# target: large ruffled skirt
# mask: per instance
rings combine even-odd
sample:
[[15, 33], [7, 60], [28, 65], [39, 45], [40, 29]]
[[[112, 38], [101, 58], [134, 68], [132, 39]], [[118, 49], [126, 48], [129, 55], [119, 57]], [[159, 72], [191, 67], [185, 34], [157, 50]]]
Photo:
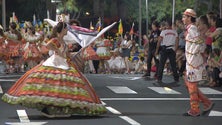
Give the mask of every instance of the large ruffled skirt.
[[102, 105], [100, 100], [96, 94], [93, 88], [89, 82], [77, 68], [74, 64], [68, 63], [69, 61], [57, 55], [53, 55], [42, 63], [33, 68], [24, 74], [8, 91], [8, 92], [3, 95], [2, 99], [6, 102], [10, 104], [20, 104], [26, 107], [35, 108], [41, 111], [46, 108], [50, 114], [69, 114], [92, 115], [98, 115], [106, 113], [106, 108]]

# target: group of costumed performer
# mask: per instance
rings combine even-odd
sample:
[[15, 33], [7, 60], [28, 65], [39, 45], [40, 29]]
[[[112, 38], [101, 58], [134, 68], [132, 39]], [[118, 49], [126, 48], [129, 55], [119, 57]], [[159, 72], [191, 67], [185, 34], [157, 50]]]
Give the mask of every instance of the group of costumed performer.
[[108, 72], [110, 72], [110, 68], [108, 63], [107, 60], [109, 60], [111, 57], [110, 48], [112, 45], [110, 40], [108, 39], [104, 39], [102, 35], [101, 37], [99, 37], [96, 41], [91, 44], [86, 48], [85, 49], [82, 54], [84, 60], [88, 61], [90, 69], [90, 70], [95, 73], [99, 72], [97, 71], [99, 67], [97, 68], [94, 67], [91, 60], [98, 60], [99, 62], [99, 63], [101, 70], [99, 71], [104, 72], [106, 71], [107, 68]]
[[40, 48], [41, 42], [38, 41], [43, 41], [43, 36], [39, 34], [37, 34], [34, 27], [29, 27], [25, 30], [27, 31], [23, 34], [24, 41], [25, 40], [23, 57], [24, 61], [27, 62], [28, 66], [27, 69], [30, 69], [37, 65], [43, 58], [42, 55], [43, 53], [40, 52], [41, 49]]
[[[106, 109], [96, 94], [95, 91], [90, 83], [74, 63], [70, 61], [68, 50], [68, 46], [65, 42], [63, 38], [67, 33], [68, 29], [68, 25], [64, 22], [58, 22], [53, 29], [53, 33], [55, 37], [51, 38], [47, 43], [47, 47], [49, 50], [53, 50], [53, 54], [47, 59], [31, 69], [24, 74], [2, 97], [3, 101], [4, 101], [10, 104], [19, 104], [28, 107], [38, 109], [44, 116], [52, 118], [57, 117], [68, 117], [74, 114], [87, 115], [98, 115], [106, 113]], [[102, 32], [104, 32], [109, 29], [107, 29]]]
[[[3, 56], [6, 64], [6, 73], [11, 72], [18, 72], [18, 71], [21, 66], [22, 60], [21, 61], [22, 49], [22, 36], [20, 32], [16, 29], [17, 25], [15, 22], [11, 22], [13, 23], [10, 23], [9, 30], [4, 33], [4, 37], [5, 39], [6, 40], [2, 41], [4, 45], [6, 51], [5, 52]], [[12, 70], [14, 71], [11, 71]]]
[[25, 69], [25, 63], [27, 63], [26, 71], [27, 70], [29, 70], [42, 60], [44, 59], [42, 55], [49, 52], [45, 45], [43, 45], [43, 38], [44, 36], [42, 34], [36, 33], [35, 28], [31, 25], [26, 24], [27, 26], [23, 28], [19, 29], [22, 31], [18, 31], [16, 27], [18, 26], [15, 22], [11, 22], [8, 30], [4, 31], [1, 27], [1, 32], [0, 37], [1, 35], [0, 46], [1, 59], [5, 64], [6, 66], [5, 73], [24, 72], [25, 72], [24, 67]]

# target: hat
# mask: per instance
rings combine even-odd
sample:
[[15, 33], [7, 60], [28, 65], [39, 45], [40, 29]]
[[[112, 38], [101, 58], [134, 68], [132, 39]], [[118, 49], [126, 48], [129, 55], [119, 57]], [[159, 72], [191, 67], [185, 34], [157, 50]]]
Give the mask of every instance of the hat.
[[184, 13], [182, 14], [186, 15], [196, 18], [196, 12], [192, 9], [186, 9]]

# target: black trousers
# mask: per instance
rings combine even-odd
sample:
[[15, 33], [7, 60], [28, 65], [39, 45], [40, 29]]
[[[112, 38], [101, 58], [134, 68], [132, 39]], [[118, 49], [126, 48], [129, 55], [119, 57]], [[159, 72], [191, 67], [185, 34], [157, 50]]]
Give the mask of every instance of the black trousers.
[[99, 65], [100, 61], [98, 60], [92, 60], [94, 68], [95, 68], [96, 74], [98, 73]]
[[222, 80], [219, 76], [220, 72], [220, 69], [216, 67], [214, 67], [213, 70], [212, 75], [213, 81], [215, 81], [217, 85], [222, 85]]
[[160, 53], [160, 57], [158, 69], [157, 78], [158, 80], [162, 80], [163, 74], [163, 72], [167, 59], [169, 59], [171, 68], [173, 73], [174, 79], [176, 81], [180, 80], [179, 79], [179, 75], [177, 71], [176, 60], [176, 54], [174, 50], [172, 49], [164, 49], [166, 50], [161, 50]]

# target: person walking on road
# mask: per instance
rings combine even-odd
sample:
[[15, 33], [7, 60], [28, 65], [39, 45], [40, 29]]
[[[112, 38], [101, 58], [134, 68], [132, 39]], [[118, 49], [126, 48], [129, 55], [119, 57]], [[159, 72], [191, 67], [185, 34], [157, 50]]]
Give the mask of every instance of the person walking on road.
[[166, 29], [161, 32], [158, 42], [155, 54], [156, 55], [158, 54], [160, 45], [161, 44], [160, 56], [158, 68], [157, 77], [157, 82], [158, 84], [162, 83], [163, 72], [165, 65], [166, 62], [169, 57], [170, 64], [172, 69], [175, 82], [179, 82], [179, 77], [176, 66], [176, 52], [178, 48], [179, 40], [177, 31], [172, 29], [172, 25], [171, 22], [167, 21], [166, 24]]
[[203, 110], [202, 115], [209, 113], [212, 108], [213, 108], [214, 104], [211, 100], [210, 100], [199, 90], [198, 86], [198, 82], [207, 78], [207, 74], [205, 66], [206, 55], [204, 55], [204, 52], [206, 47], [204, 35], [205, 35], [204, 29], [207, 31], [207, 28], [203, 28], [207, 26], [204, 26], [208, 24], [206, 16], [202, 16], [198, 19], [197, 23], [197, 27], [195, 24], [196, 20], [196, 12], [192, 9], [186, 9], [184, 13], [182, 18], [183, 22], [186, 26], [185, 40], [186, 40], [185, 52], [186, 60], [187, 60], [186, 65], [186, 74], [184, 78], [184, 80], [190, 96], [190, 108], [187, 112], [182, 115], [187, 116], [200, 116], [201, 113], [200, 108], [200, 104], [198, 103], [202, 102], [203, 104]]

